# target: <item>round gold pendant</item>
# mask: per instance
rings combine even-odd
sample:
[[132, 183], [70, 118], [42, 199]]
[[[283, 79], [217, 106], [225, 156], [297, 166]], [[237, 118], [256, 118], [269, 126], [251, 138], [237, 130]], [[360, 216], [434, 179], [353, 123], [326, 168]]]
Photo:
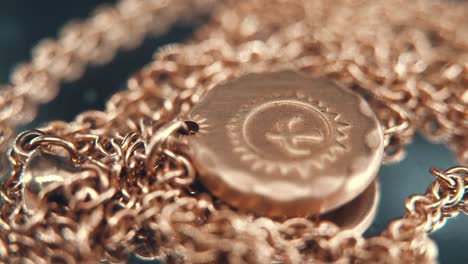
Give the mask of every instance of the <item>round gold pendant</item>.
[[199, 124], [199, 133], [189, 138], [191, 154], [193, 161], [199, 172], [200, 180], [210, 192], [233, 206], [246, 211], [273, 216], [301, 216], [326, 213], [351, 201], [364, 191], [373, 181], [380, 166], [383, 154], [383, 132], [376, 117], [364, 99], [357, 94], [326, 79], [316, 79], [290, 71], [270, 73], [250, 74], [214, 87], [193, 109], [188, 118]]
[[319, 217], [319, 219], [331, 221], [341, 228], [343, 229], [352, 230], [358, 233], [364, 233], [371, 224], [376, 214], [380, 195], [379, 185], [377, 179], [362, 192], [362, 193], [351, 201], [340, 207]]

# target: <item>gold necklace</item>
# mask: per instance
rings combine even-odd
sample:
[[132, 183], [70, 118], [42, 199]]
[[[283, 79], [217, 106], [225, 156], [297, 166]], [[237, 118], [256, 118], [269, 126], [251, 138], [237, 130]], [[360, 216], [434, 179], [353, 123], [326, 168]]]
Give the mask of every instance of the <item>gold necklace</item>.
[[[437, 248], [427, 234], [441, 227], [447, 219], [467, 210], [465, 194], [468, 167], [460, 166], [443, 171], [431, 169], [436, 178], [425, 194], [410, 196], [405, 203], [406, 215], [390, 223], [381, 235], [370, 238], [361, 237], [375, 213], [378, 189], [375, 177], [381, 162], [397, 161], [403, 158], [405, 145], [411, 141], [416, 130], [435, 140], [448, 142], [463, 166], [468, 160], [467, 120], [468, 40], [465, 33], [467, 5], [435, 1], [428, 4], [423, 1], [314, 1], [222, 1], [215, 6], [211, 21], [200, 29], [188, 44], [167, 46], [156, 54], [155, 60], [130, 79], [127, 90], [114, 94], [103, 111], [87, 111], [70, 123], [54, 121], [39, 129], [20, 133], [8, 154], [12, 170], [2, 188], [0, 259], [13, 262], [73, 262], [123, 261], [133, 252], [144, 258], [159, 258], [168, 263], [284, 263], [347, 262], [426, 263], [436, 262]], [[2, 149], [6, 149], [15, 124], [32, 118], [30, 107], [53, 98], [59, 81], [77, 78], [87, 62], [106, 62], [118, 48], [135, 46], [148, 31], [161, 31], [176, 18], [210, 6], [212, 1], [149, 1], [123, 0], [114, 8], [101, 10], [87, 22], [67, 27], [58, 42], [44, 41], [36, 50], [33, 62], [15, 71], [11, 87], [1, 91]], [[157, 13], [163, 17], [161, 24], [154, 22]]]

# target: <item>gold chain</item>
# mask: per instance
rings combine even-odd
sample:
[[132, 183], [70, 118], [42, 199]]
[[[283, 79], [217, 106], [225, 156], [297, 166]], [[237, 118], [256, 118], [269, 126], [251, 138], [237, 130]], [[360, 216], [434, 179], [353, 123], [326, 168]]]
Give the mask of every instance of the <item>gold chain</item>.
[[[436, 178], [425, 194], [409, 196], [405, 204], [406, 212], [404, 216], [391, 222], [380, 236], [365, 238], [352, 232], [340, 230], [333, 223], [306, 218], [270, 219], [239, 212], [207, 193], [198, 182], [194, 168], [182, 148], [170, 146], [183, 143], [185, 136], [174, 134], [188, 128], [184, 122], [171, 121], [179, 115], [186, 115], [209, 89], [222, 81], [240, 76], [247, 72], [258, 72], [290, 68], [313, 75], [329, 77], [366, 95], [385, 128], [387, 161], [394, 161], [403, 158], [404, 145], [411, 141], [416, 130], [435, 140], [446, 142], [452, 147], [461, 163], [466, 165], [468, 158], [468, 91], [468, 38], [466, 32], [468, 5], [434, 1], [428, 4], [424, 1], [338, 1], [264, 0], [234, 1], [219, 4], [210, 23], [202, 28], [188, 44], [168, 46], [158, 52], [153, 63], [144, 68], [129, 80], [128, 89], [112, 96], [104, 111], [91, 111], [80, 114], [71, 124], [55, 120], [39, 130], [24, 132], [18, 136], [9, 154], [11, 173], [3, 185], [0, 225], [0, 259], [4, 261], [37, 263], [61, 261], [71, 263], [126, 260], [131, 252], [147, 258], [159, 257], [168, 263], [272, 263], [320, 263], [325, 262], [348, 263], [436, 263], [437, 248], [427, 234], [441, 227], [447, 219], [468, 210], [468, 200], [464, 196], [468, 180], [468, 167], [460, 166], [443, 171], [435, 169], [431, 171]], [[22, 176], [27, 158], [38, 151], [56, 155], [80, 169], [72, 179], [42, 191], [33, 197], [37, 205], [32, 212], [25, 211]], [[65, 78], [64, 67], [59, 67], [57, 74]], [[30, 97], [23, 96], [10, 101], [25, 100]], [[116, 26], [115, 30], [126, 30]]]
[[[87, 64], [104, 64], [109, 62], [119, 49], [131, 49], [137, 47], [148, 34], [159, 35], [164, 34], [172, 24], [183, 19], [189, 19], [200, 13], [207, 12], [213, 4], [214, 0], [177, 0], [173, 1], [161, 0], [121, 0], [115, 7], [105, 6], [97, 9], [92, 17], [83, 22], [79, 21], [68, 23], [62, 30], [58, 40], [46, 39], [40, 42], [34, 49], [32, 63], [21, 65], [11, 74], [11, 85], [7, 85], [0, 90], [0, 151], [4, 153], [14, 135], [14, 130], [17, 125], [28, 123], [35, 118], [38, 104], [46, 103], [55, 98], [58, 93], [60, 82], [65, 81], [72, 81], [81, 77]], [[0, 172], [5, 172], [6, 166], [2, 156]]]

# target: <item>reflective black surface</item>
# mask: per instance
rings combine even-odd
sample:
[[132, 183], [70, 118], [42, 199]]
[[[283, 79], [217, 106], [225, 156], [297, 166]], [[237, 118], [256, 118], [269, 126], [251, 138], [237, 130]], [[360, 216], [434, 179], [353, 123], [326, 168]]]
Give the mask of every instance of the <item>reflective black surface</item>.
[[[113, 3], [114, 1], [85, 0], [75, 1], [51, 0], [17, 0], [13, 1], [0, 0], [0, 83], [6, 83], [10, 72], [16, 64], [28, 60], [31, 48], [41, 39], [45, 37], [54, 37], [61, 26], [71, 19], [84, 18], [99, 3]], [[188, 37], [195, 27], [178, 27], [162, 38], [147, 40], [142, 47], [134, 51], [124, 52], [118, 55], [111, 65], [91, 68], [82, 79], [74, 83], [64, 85], [58, 98], [49, 104], [41, 108], [39, 116], [35, 122], [27, 127], [34, 127], [47, 120], [58, 119], [71, 120], [79, 112], [91, 109], [102, 109], [107, 98], [116, 91], [123, 88], [126, 80], [129, 75], [150, 61], [153, 53], [160, 46], [168, 43], [182, 41]], [[431, 165], [444, 169], [456, 164], [451, 154], [444, 145], [432, 145], [418, 136], [414, 143], [408, 147], [408, 156], [402, 163], [384, 166], [379, 173], [381, 184], [381, 198], [378, 215], [368, 233], [369, 235], [376, 234], [383, 229], [388, 221], [401, 215], [404, 210], [403, 204], [406, 197], [413, 193], [423, 193], [433, 178], [428, 172]], [[461, 215], [447, 223], [443, 229], [431, 235], [436, 241], [439, 246], [441, 263], [468, 263], [468, 220], [466, 216]]]

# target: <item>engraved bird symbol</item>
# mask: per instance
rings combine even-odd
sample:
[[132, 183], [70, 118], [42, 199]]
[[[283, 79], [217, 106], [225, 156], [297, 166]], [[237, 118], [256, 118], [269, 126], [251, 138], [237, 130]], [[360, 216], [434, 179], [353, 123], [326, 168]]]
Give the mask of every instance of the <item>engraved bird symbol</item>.
[[266, 133], [266, 137], [269, 141], [278, 146], [286, 152], [293, 156], [300, 156], [311, 155], [311, 150], [307, 147], [313, 144], [320, 143], [324, 141], [324, 137], [323, 133], [319, 129], [313, 128], [308, 130], [307, 133], [301, 133], [300, 130], [302, 130], [304, 126], [304, 122], [303, 118], [299, 117], [294, 117], [288, 120], [286, 119], [280, 121], [276, 123], [275, 128], [275, 132], [270, 132]]

